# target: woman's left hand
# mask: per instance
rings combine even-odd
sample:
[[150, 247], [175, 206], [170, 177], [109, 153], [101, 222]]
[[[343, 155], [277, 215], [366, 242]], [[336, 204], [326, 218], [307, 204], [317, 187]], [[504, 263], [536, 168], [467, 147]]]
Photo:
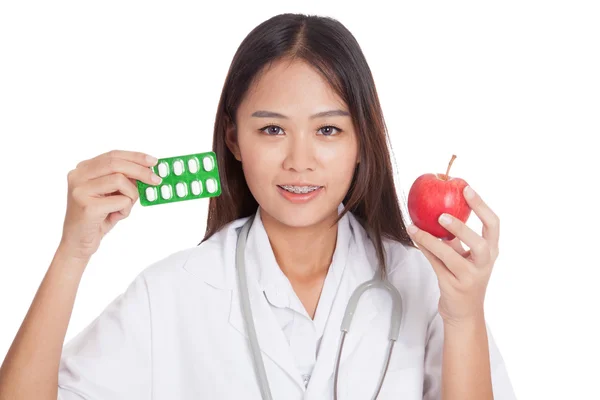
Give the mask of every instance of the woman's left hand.
[[[440, 223], [450, 232], [456, 236], [452, 241], [441, 240], [418, 228], [415, 233], [408, 232], [431, 264], [437, 276], [441, 293], [438, 308], [441, 316], [445, 323], [455, 324], [483, 317], [484, 301], [486, 291], [493, 267], [499, 253], [498, 245], [499, 241], [499, 218], [485, 203], [476, 192], [470, 193], [468, 186], [464, 193], [465, 198], [470, 207], [483, 223], [482, 236], [479, 235], [455, 217], [450, 216], [450, 222], [446, 223], [440, 218]], [[466, 251], [461, 242], [467, 245], [471, 249]]]

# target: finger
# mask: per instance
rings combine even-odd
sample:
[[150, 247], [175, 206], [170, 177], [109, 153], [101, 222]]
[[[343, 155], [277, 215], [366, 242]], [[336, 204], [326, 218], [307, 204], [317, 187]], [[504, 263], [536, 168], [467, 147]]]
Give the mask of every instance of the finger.
[[105, 197], [93, 199], [90, 204], [91, 208], [97, 212], [102, 215], [107, 215], [111, 213], [115, 213], [124, 209], [131, 205], [131, 200], [128, 196], [122, 195], [114, 195]]
[[433, 268], [437, 276], [440, 283], [444, 282], [451, 283], [456, 281], [457, 277], [445, 266], [443, 262], [432, 253], [423, 246], [417, 243], [418, 248], [429, 262]]
[[470, 207], [483, 223], [483, 229], [482, 236], [488, 243], [491, 248], [498, 248], [500, 222], [498, 217], [476, 192], [469, 186], [466, 186], [464, 192], [464, 197]]
[[77, 177], [81, 177], [84, 179], [89, 179], [91, 178], [85, 174], [91, 170], [97, 169], [97, 165], [104, 163], [111, 159], [116, 158], [135, 163], [149, 168], [153, 166], [158, 162], [157, 158], [145, 153], [120, 150], [113, 150], [106, 153], [104, 153], [90, 159], [84, 160], [78, 163], [73, 171]]
[[133, 206], [133, 202], [131, 205], [127, 207], [122, 210], [119, 211], [120, 214], [124, 216], [122, 217], [128, 217], [131, 213]]
[[120, 173], [129, 178], [135, 179], [151, 185], [156, 185], [161, 182], [161, 178], [157, 175], [148, 167], [135, 162], [119, 158], [105, 158], [103, 159], [97, 159], [94, 161], [81, 167], [81, 178], [87, 180], [91, 180], [103, 176], [110, 175], [116, 173]]
[[139, 193], [136, 186], [124, 175], [120, 173], [104, 176], [88, 181], [82, 185], [81, 189], [83, 193], [89, 196], [107, 196], [117, 192], [130, 198], [131, 202], [135, 203], [139, 197]]
[[106, 219], [106, 223], [108, 226], [109, 230], [113, 228], [116, 223], [128, 217], [130, 214], [133, 204], [119, 211], [114, 212], [110, 213]]
[[[128, 217], [131, 213], [133, 207], [135, 203], [135, 200], [131, 202], [131, 204], [118, 212], [120, 214], [124, 216], [122, 217]], [[136, 195], [136, 201], [137, 199], [138, 195], [137, 197]]]
[[453, 275], [459, 279], [464, 275], [469, 273], [469, 261], [465, 259], [444, 241], [443, 241], [423, 230], [416, 227], [416, 233], [409, 233], [414, 240], [440, 260], [453, 274]]
[[103, 160], [107, 158], [119, 158], [128, 161], [140, 164], [141, 165], [150, 167], [156, 165], [158, 159], [146, 153], [140, 152], [121, 150], [114, 150], [104, 153], [90, 159], [82, 161], [76, 167], [82, 167], [91, 164], [95, 163], [100, 160]]
[[112, 213], [108, 216], [109, 221], [113, 221], [116, 222], [123, 219], [128, 217], [131, 213], [134, 203], [131, 203], [130, 205], [118, 211]]
[[114, 212], [110, 214], [109, 213], [107, 220], [108, 225], [111, 229], [117, 222], [126, 218], [126, 216], [119, 212]]
[[[474, 264], [479, 265], [487, 264], [490, 258], [489, 245], [486, 240], [475, 232], [463, 222], [449, 214], [443, 213], [438, 220], [443, 227], [456, 236], [455, 240], [458, 239], [467, 245], [471, 249], [471, 253], [473, 257]], [[462, 255], [462, 250], [457, 252]]]
[[455, 238], [449, 241], [445, 241], [445, 242], [464, 258], [468, 258], [470, 254], [470, 250], [465, 249], [461, 241], [458, 237], [455, 237]]

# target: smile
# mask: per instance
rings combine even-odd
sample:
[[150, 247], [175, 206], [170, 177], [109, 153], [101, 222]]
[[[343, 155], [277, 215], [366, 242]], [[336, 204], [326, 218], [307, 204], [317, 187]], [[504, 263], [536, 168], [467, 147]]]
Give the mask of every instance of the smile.
[[313, 192], [313, 191], [318, 189], [322, 187], [320, 186], [305, 186], [283, 185], [277, 185], [281, 188], [291, 193], [295, 193], [302, 194]]

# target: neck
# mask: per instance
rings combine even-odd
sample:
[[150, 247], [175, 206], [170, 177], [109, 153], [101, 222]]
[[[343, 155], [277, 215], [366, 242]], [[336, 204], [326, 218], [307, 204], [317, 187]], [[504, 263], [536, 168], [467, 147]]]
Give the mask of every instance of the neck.
[[261, 209], [261, 219], [266, 231], [277, 262], [284, 274], [292, 281], [300, 283], [307, 283], [326, 275], [331, 263], [337, 240], [337, 224], [331, 226], [337, 217], [337, 211], [330, 217], [314, 225], [306, 227], [289, 227], [279, 222]]

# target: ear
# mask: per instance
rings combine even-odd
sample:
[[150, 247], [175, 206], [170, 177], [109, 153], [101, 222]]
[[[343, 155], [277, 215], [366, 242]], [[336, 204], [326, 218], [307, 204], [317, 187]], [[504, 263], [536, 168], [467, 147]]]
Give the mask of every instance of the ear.
[[241, 161], [241, 155], [237, 139], [237, 129], [234, 123], [227, 119], [227, 125], [225, 134], [225, 138], [226, 144], [229, 149], [232, 153], [236, 159], [236, 160]]

